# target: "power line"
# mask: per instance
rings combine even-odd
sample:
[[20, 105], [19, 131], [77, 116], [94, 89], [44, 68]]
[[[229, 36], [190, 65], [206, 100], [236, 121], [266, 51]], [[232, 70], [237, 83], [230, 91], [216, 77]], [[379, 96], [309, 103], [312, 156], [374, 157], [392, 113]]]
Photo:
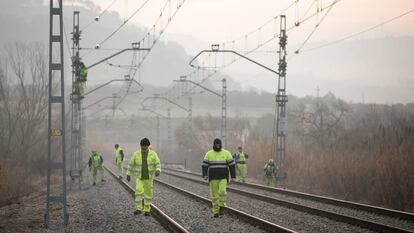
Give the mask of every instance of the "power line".
[[370, 31], [387, 24], [400, 18], [414, 12], [414, 8], [404, 13], [394, 17], [390, 19], [380, 23], [376, 25], [361, 31], [356, 33], [351, 34], [342, 38], [325, 44], [318, 46], [313, 47], [308, 49], [303, 50], [302, 53], [305, 52], [314, 50], [318, 49], [332, 45], [336, 44], [349, 39], [356, 36], [363, 34]]
[[[334, 2], [333, 2], [322, 8], [322, 7], [315, 13], [308, 16], [308, 17], [304, 18], [301, 20], [294, 23], [290, 28], [286, 29], [286, 33], [294, 29], [303, 23], [311, 19], [316, 16], [320, 13], [327, 10], [330, 11], [334, 5], [340, 1], [341, 0], [334, 0]], [[259, 43], [256, 47], [250, 50], [245, 51], [243, 55], [249, 55], [249, 54], [266, 45], [277, 38], [278, 38], [279, 34], [275, 34], [275, 35], [263, 43]], [[212, 73], [209, 74], [201, 80], [200, 84], [216, 74], [220, 71], [241, 59], [241, 57], [237, 57], [239, 58], [234, 59], [229, 63], [216, 70]], [[191, 77], [192, 76], [200, 70], [194, 70], [187, 76]], [[294, 3], [290, 5], [282, 11], [282, 12], [287, 10], [288, 9], [296, 3], [296, 0]], [[276, 17], [273, 17], [273, 19], [277, 19], [277, 15]], [[192, 90], [197, 87], [194, 87], [190, 89]], [[268, 20], [265, 24], [269, 24]], [[279, 13], [278, 16], [282, 14], [283, 13]], [[307, 13], [303, 16], [305, 17]]]
[[235, 39], [227, 41], [221, 43], [219, 43], [223, 45], [226, 44], [233, 43], [236, 41], [238, 41], [244, 39], [249, 36], [258, 32], [263, 28], [275, 20], [281, 15], [297, 3], [298, 0], [294, 0], [293, 2], [277, 14], [270, 19], [266, 21], [255, 29], [243, 35], [238, 37]]
[[[149, 1], [150, 0], [147, 0], [139, 6], [139, 8], [134, 11], [123, 23], [104, 39], [99, 43], [97, 43], [101, 46], [113, 36], [124, 26], [146, 5]], [[89, 52], [82, 56], [82, 58], [90, 54], [94, 51], [96, 51], [96, 48], [93, 48], [95, 49], [89, 51]]]
[[[146, 40], [148, 42], [148, 46], [150, 49], [141, 59], [137, 66], [140, 67], [150, 53], [153, 47], [155, 46], [159, 39], [165, 31], [166, 29], [172, 21], [174, 17], [175, 17], [179, 10], [186, 1], [187, 0], [177, 0], [177, 5], [175, 10], [171, 15], [170, 8], [168, 14], [167, 22], [164, 26], [160, 24], [159, 33], [156, 37], [156, 30], [155, 32], [158, 23], [163, 19], [164, 12], [169, 5], [171, 4], [171, 0], [168, 0], [164, 5], [160, 13], [152, 27], [148, 31], [146, 35], [138, 42], [142, 45], [144, 45]], [[152, 35], [151, 33], [152, 30]]]
[[[171, 4], [171, 0], [167, 0], [163, 6], [160, 13], [152, 27], [148, 32], [146, 36], [145, 36], [139, 41], [140, 45], [144, 45], [144, 42], [147, 40], [149, 44], [150, 51], [143, 56], [137, 65], [137, 60], [136, 53], [134, 52], [130, 68], [128, 74], [131, 80], [131, 81], [124, 84], [121, 88], [118, 93], [125, 92], [120, 99], [116, 105], [117, 108], [124, 100], [129, 93], [130, 88], [132, 83], [135, 79], [136, 74], [140, 69], [143, 62], [157, 42], [181, 7], [185, 2], [186, 0], [177, 0], [177, 6], [172, 16], [169, 11], [167, 23], [163, 27], [161, 24], [159, 33], [156, 37], [155, 33], [155, 29], [158, 23], [162, 20], [164, 13], [169, 5]], [[137, 12], [137, 11], [133, 13], [135, 14]], [[150, 32], [153, 31], [153, 33]], [[125, 90], [127, 91], [122, 91]]]
[[306, 17], [306, 16], [310, 11], [313, 6], [316, 2], [317, 1], [312, 1], [312, 5], [311, 3], [308, 8], [305, 12], [302, 18], [302, 19]]
[[64, 38], [65, 36], [66, 45], [68, 52], [68, 56], [71, 57], [71, 50], [69, 45], [69, 41], [67, 37], [66, 29], [65, 28], [65, 24], [63, 24]]
[[[107, 51], [120, 51], [124, 49], [119, 48], [101, 48], [98, 50]], [[95, 50], [95, 48], [86, 47], [82, 47], [84, 48], [81, 48], [81, 50]]]
[[142, 4], [141, 4], [139, 8], [125, 20], [124, 21], [116, 30], [109, 35], [103, 40], [98, 44], [102, 45], [114, 35], [125, 25], [127, 25], [125, 24], [129, 22], [128, 21], [132, 19], [143, 7], [150, 1], [148, 0], [147, 0]]
[[[112, 8], [112, 5], [118, 0], [113, 0], [98, 16], [98, 18], [99, 16], [98, 21], [100, 17], [108, 11], [111, 6]], [[82, 28], [81, 31], [85, 31], [91, 24], [97, 21], [98, 20], [91, 20], [90, 22], [85, 25], [86, 26]]]
[[316, 31], [332, 9], [333, 9], [333, 6], [341, 0], [335, 0], [330, 6], [323, 17], [322, 18], [315, 26], [311, 32], [304, 41], [295, 52], [295, 53], [299, 53], [299, 52], [305, 45]]
[[[196, 83], [202, 83], [212, 77], [232, 64], [241, 59], [242, 58], [238, 57], [234, 58], [228, 63], [215, 70], [208, 70], [198, 67], [186, 75], [189, 79], [197, 79], [197, 77], [201, 76], [201, 80]], [[298, 2], [295, 1], [283, 10], [277, 15], [268, 20], [260, 26], [254, 30], [234, 40], [225, 42], [219, 44], [225, 47], [226, 43], [231, 43], [234, 48], [235, 41], [239, 40], [243, 38], [245, 39], [254, 33], [260, 32], [262, 28], [279, 17], [284, 12], [293, 6]], [[292, 30], [296, 28], [303, 23], [315, 17], [320, 13], [330, 9], [335, 4], [340, 0], [333, 0], [335, 1], [324, 7], [318, 7], [318, 11], [306, 17], [308, 10], [303, 16], [303, 17], [300, 21], [294, 22], [292, 26], [286, 30], [287, 32]], [[268, 44], [280, 36], [276, 33], [270, 36], [270, 38], [263, 42], [259, 41], [258, 45], [250, 50], [246, 49], [242, 55], [248, 55], [254, 52]], [[183, 93], [178, 95], [173, 99], [178, 99], [187, 94]], [[201, 64], [203, 65], [209, 57], [205, 57]], [[192, 86], [188, 92], [190, 92], [196, 88], [196, 86]], [[175, 90], [173, 88], [167, 92], [166, 95]]]

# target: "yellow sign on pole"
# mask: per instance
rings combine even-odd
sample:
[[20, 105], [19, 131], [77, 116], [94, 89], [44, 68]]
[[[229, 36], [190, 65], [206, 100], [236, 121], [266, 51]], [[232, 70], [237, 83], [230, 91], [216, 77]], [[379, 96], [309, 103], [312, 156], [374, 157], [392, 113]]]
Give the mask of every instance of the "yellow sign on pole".
[[52, 129], [51, 132], [51, 136], [62, 136], [62, 131], [59, 129]]

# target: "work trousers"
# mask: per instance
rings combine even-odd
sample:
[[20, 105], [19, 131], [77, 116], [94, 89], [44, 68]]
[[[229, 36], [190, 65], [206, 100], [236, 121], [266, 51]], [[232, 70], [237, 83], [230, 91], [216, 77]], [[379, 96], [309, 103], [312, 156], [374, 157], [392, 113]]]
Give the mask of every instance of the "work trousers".
[[122, 177], [123, 175], [123, 163], [121, 162], [117, 162], [118, 174], [118, 176]]
[[212, 210], [213, 214], [218, 214], [220, 209], [220, 207], [224, 207], [227, 199], [227, 190], [226, 192], [227, 184], [227, 179], [221, 179], [219, 180], [210, 180], [209, 183], [209, 189], [210, 195], [212, 202]]
[[85, 81], [79, 81], [77, 82], [78, 84], [79, 90], [79, 94], [82, 98], [84, 96], [86, 83]]
[[237, 173], [237, 181], [244, 182], [245, 182], [245, 179], [247, 175], [247, 165], [245, 164], [238, 164], [236, 165]]
[[274, 187], [275, 185], [275, 180], [273, 176], [266, 176], [265, 174], [264, 179], [265, 183], [267, 186], [271, 186]]
[[153, 179], [148, 179], [142, 180], [138, 178], [136, 178], [135, 199], [135, 209], [137, 210], [146, 212], [150, 212], [151, 205], [153, 196]]
[[96, 183], [96, 178], [98, 171], [101, 173], [101, 180], [104, 180], [104, 171], [103, 167], [99, 166], [101, 167], [92, 168], [93, 180], [94, 183]]

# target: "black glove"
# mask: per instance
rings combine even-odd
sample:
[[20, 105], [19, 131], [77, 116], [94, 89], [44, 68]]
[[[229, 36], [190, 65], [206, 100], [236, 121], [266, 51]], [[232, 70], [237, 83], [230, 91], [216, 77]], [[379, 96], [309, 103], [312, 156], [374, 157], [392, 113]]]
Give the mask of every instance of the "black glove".
[[158, 171], [155, 171], [155, 175], [156, 177], [160, 175], [160, 171], [156, 170]]
[[126, 178], [128, 182], [131, 180], [131, 179], [130, 175], [127, 175], [127, 178]]

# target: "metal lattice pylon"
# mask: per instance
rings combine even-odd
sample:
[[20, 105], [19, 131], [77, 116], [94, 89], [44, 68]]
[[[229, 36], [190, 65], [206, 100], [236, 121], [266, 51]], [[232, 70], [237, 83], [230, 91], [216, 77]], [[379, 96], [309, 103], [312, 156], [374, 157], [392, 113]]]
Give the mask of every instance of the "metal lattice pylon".
[[281, 179], [285, 179], [286, 177], [285, 159], [286, 155], [286, 104], [288, 100], [286, 93], [286, 65], [287, 67], [286, 56], [287, 52], [286, 51], [287, 38], [286, 31], [286, 19], [285, 15], [281, 15], [280, 20], [279, 50], [279, 61], [278, 66], [279, 64], [278, 72], [279, 70], [278, 81], [278, 89], [276, 97], [277, 106], [276, 115], [276, 157], [275, 159], [279, 169], [276, 175], [276, 178]]
[[[48, 158], [47, 181], [47, 194], [45, 220], [45, 226], [49, 229], [51, 216], [51, 204], [58, 203], [62, 205], [63, 215], [63, 222], [66, 226], [68, 222], [68, 217], [66, 201], [66, 178], [65, 149], [65, 110], [64, 77], [63, 32], [63, 9], [62, 0], [58, 0], [58, 6], [54, 6], [54, 0], [50, 0], [50, 16], [49, 51], [49, 76], [48, 91], [49, 95], [48, 104]], [[62, 184], [55, 183], [51, 186], [51, 179], [52, 175], [61, 175]], [[60, 50], [54, 50], [56, 45]], [[56, 51], [58, 56], [53, 56]], [[54, 85], [59, 88], [53, 89]]]
[[227, 89], [226, 80], [224, 77], [222, 80], [222, 97], [221, 95], [222, 101], [221, 122], [221, 140], [223, 141], [223, 145], [227, 150]]
[[71, 111], [71, 143], [70, 176], [72, 181], [78, 180], [79, 190], [81, 186], [82, 176], [82, 120], [82, 105], [80, 89], [80, 83], [76, 80], [79, 80], [80, 76], [80, 66], [81, 60], [79, 55], [80, 47], [79, 43], [80, 39], [79, 20], [79, 12], [74, 10], [73, 15], [73, 21], [72, 44], [72, 83], [71, 104], [72, 102]]

